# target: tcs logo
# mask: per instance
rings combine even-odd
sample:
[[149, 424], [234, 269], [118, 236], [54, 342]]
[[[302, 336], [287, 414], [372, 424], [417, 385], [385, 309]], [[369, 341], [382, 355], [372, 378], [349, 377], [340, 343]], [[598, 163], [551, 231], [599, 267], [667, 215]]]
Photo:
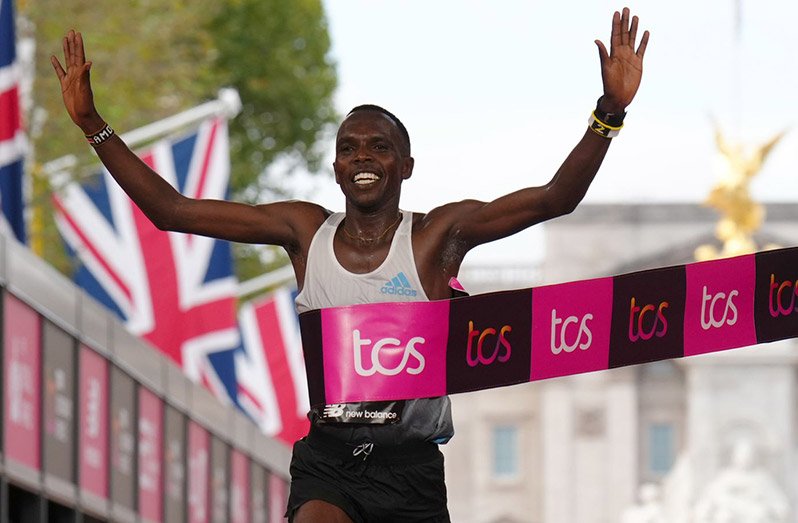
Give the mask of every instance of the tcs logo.
[[[499, 362], [506, 362], [511, 356], [512, 349], [508, 340], [505, 335], [513, 330], [510, 325], [504, 325], [498, 333], [494, 328], [486, 328], [481, 332], [475, 329], [473, 321], [469, 321], [469, 330], [467, 340], [466, 362], [470, 367], [474, 367], [480, 364], [485, 365], [489, 365], [498, 359]], [[496, 337], [495, 344], [490, 355], [486, 357], [483, 351], [483, 344], [489, 336]], [[477, 337], [476, 350], [476, 356], [473, 356], [473, 339]]]
[[[738, 312], [733, 300], [739, 293], [736, 289], [729, 292], [728, 297], [723, 291], [713, 295], [707, 293], [707, 287], [703, 286], [700, 322], [702, 329], [707, 330], [713, 327], [719, 328], [725, 325], [734, 326], [738, 319]], [[720, 303], [723, 304], [725, 299], [725, 305], [723, 308], [723, 313], [719, 320], [716, 316], [716, 304]]]
[[[360, 329], [354, 329], [353, 335], [354, 366], [358, 375], [366, 377], [379, 373], [386, 376], [394, 376], [406, 369], [407, 374], [416, 375], [424, 371], [425, 363], [425, 357], [416, 349], [416, 345], [425, 343], [425, 339], [421, 337], [413, 337], [403, 347], [401, 340], [394, 338], [384, 338], [376, 341], [371, 349], [371, 368], [363, 367], [362, 354], [363, 348], [371, 345], [372, 341], [361, 337]], [[382, 349], [394, 350], [403, 348], [403, 355], [399, 364], [392, 368], [387, 368], [381, 363], [380, 353]], [[411, 356], [414, 360], [415, 366], [408, 366]]]
[[[557, 313], [556, 309], [552, 309], [551, 338], [551, 352], [556, 355], [564, 351], [568, 353], [573, 352], [577, 347], [582, 350], [587, 350], [592, 345], [592, 333], [587, 324], [588, 321], [593, 319], [593, 315], [589, 313], [585, 315], [580, 319], [576, 316], [569, 316], [562, 319], [557, 317]], [[578, 322], [578, 329], [571, 345], [567, 343], [567, 333], [569, 326], [573, 324], [576, 329]], [[559, 324], [563, 324], [559, 330], [559, 345], [557, 342], [557, 332]], [[586, 339], [582, 342], [583, 337]]]
[[[664, 314], [664, 310], [669, 307], [669, 303], [665, 301], [661, 302], [658, 306], [648, 304], [642, 307], [636, 306], [636, 301], [634, 296], [631, 300], [628, 335], [630, 341], [635, 342], [640, 339], [647, 340], [651, 339], [655, 335], [660, 338], [664, 336], [667, 332], [668, 326], [667, 320]], [[654, 319], [653, 325], [648, 332], [644, 331], [643, 327], [644, 317], [649, 313], [654, 313]], [[637, 332], [635, 332], [635, 326], [637, 326]]]
[[[775, 318], [779, 316], [787, 316], [798, 310], [798, 306], [795, 305], [796, 296], [798, 293], [798, 281], [794, 282], [789, 280], [779, 283], [775, 282], [775, 274], [771, 273], [769, 296], [769, 311], [771, 316]], [[782, 295], [786, 290], [790, 304], [784, 308], [784, 300]], [[774, 293], [775, 295], [775, 304], [774, 301]]]

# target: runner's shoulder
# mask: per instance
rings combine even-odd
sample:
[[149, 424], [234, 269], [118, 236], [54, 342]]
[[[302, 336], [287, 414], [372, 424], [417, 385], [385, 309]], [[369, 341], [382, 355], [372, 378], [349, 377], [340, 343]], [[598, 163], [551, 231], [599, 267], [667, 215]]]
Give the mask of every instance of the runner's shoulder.
[[283, 214], [287, 215], [292, 221], [297, 221], [311, 224], [315, 224], [316, 228], [322, 224], [333, 212], [318, 204], [311, 202], [299, 200], [285, 200], [283, 201], [259, 205], [258, 207], [269, 212]]
[[414, 230], [445, 229], [450, 229], [455, 226], [462, 220], [485, 205], [485, 202], [472, 199], [460, 200], [462, 201], [448, 203], [435, 208], [426, 213], [414, 213]]

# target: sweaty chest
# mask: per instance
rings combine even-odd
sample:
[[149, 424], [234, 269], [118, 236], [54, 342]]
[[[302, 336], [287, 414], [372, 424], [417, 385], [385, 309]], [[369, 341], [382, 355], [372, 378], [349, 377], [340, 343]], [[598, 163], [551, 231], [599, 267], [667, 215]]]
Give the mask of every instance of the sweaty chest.
[[[454, 263], [440, 253], [428, 248], [422, 243], [412, 243], [411, 256], [404, 259], [404, 263], [400, 265], [393, 263], [393, 256], [389, 261], [390, 247], [376, 249], [349, 248], [334, 245], [334, 254], [340, 267], [347, 272], [356, 276], [365, 276], [369, 279], [375, 278], [382, 282], [378, 290], [383, 294], [390, 293], [394, 299], [406, 293], [414, 298], [422, 294], [413, 292], [416, 287], [420, 288], [429, 300], [451, 299], [452, 293], [448, 283], [450, 278], [457, 275], [459, 263]], [[418, 285], [408, 283], [408, 279], [412, 280], [413, 272]]]
[[355, 274], [364, 274], [373, 272], [382, 266], [385, 262], [389, 255], [391, 246], [390, 242], [379, 245], [365, 245], [349, 244], [337, 238], [333, 241], [333, 252], [336, 260], [340, 266], [348, 272]]

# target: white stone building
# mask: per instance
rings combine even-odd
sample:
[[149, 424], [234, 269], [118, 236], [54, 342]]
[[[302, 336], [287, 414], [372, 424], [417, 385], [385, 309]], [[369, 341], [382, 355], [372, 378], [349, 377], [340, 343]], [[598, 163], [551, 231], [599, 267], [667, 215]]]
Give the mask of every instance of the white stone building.
[[[445, 448], [451, 517], [457, 523], [611, 523], [654, 520], [634, 519], [627, 510], [636, 503], [639, 487], [650, 482], [660, 486], [662, 513], [667, 523], [710, 523], [725, 521], [798, 522], [798, 344], [792, 340], [716, 354], [623, 368], [453, 396], [456, 436]], [[520, 286], [560, 283], [692, 262], [696, 246], [717, 242], [713, 234], [718, 214], [697, 204], [583, 205], [570, 215], [546, 224], [546, 253], [537, 279]], [[755, 238], [758, 245], [798, 246], [798, 204], [767, 204], [767, 219]], [[751, 442], [756, 448], [756, 470], [724, 472], [731, 466], [732, 454], [739, 442]], [[713, 503], [722, 488], [740, 490], [726, 503], [744, 503], [756, 516], [732, 519]], [[762, 507], [782, 504], [768, 512], [744, 497], [758, 489], [764, 490]], [[470, 286], [467, 270], [462, 279], [471, 292], [483, 292], [491, 288], [484, 280]]]

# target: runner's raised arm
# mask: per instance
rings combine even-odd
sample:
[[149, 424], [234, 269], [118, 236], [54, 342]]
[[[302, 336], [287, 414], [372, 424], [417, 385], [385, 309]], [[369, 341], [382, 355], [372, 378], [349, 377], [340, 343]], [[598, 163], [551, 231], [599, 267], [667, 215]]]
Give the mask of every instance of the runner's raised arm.
[[633, 100], [641, 81], [643, 59], [649, 38], [648, 30], [643, 33], [639, 46], [635, 49], [638, 27], [638, 16], [630, 17], [629, 9], [625, 7], [621, 13], [615, 12], [613, 16], [610, 53], [599, 39], [595, 41], [599, 51], [604, 92], [597, 105], [593, 123], [550, 181], [545, 186], [525, 188], [487, 203], [472, 200], [443, 207], [437, 213], [450, 220], [453, 234], [469, 248], [484, 243], [509, 236], [532, 225], [573, 211], [586, 193], [602, 162], [611, 142], [610, 138], [616, 134], [625, 113], [625, 109]]
[[[304, 202], [285, 202], [256, 206], [224, 201], [191, 199], [182, 195], [134, 154], [117, 135], [106, 137], [110, 131], [105, 130], [101, 144], [95, 148], [98, 156], [113, 177], [152, 222], [160, 229], [199, 234], [233, 241], [279, 245], [291, 252], [306, 252], [310, 238], [329, 213], [320, 206]], [[91, 61], [86, 61], [82, 35], [71, 30], [63, 40], [64, 68], [55, 56], [50, 59], [60, 81], [65, 106], [74, 123], [81, 128], [87, 137], [101, 133], [107, 125], [95, 107], [90, 79]]]

